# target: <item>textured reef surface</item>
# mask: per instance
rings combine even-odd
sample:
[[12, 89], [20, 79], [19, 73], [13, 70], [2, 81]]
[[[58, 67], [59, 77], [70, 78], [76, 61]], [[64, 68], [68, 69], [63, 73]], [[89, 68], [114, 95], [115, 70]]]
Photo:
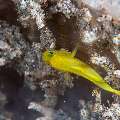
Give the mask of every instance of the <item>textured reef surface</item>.
[[105, 91], [99, 88], [84, 78], [71, 74], [67, 74], [67, 80], [65, 80], [65, 74], [50, 67], [42, 61], [42, 53], [47, 49], [63, 49], [71, 51], [78, 45], [79, 47], [76, 57], [93, 67], [113, 88], [120, 90], [120, 8], [120, 0], [0, 0], [0, 120], [120, 120], [120, 97], [114, 94]]

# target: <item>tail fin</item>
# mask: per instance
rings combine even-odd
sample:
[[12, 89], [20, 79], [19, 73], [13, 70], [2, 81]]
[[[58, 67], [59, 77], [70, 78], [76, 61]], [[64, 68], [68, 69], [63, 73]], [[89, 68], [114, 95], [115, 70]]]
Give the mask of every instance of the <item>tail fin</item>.
[[120, 91], [118, 90], [113, 89], [115, 90], [111, 93], [113, 93], [116, 94], [120, 96]]

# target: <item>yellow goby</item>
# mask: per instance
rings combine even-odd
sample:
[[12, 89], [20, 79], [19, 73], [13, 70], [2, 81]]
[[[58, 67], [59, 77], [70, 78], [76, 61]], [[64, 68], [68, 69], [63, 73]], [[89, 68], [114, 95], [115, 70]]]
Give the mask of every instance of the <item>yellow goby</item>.
[[107, 91], [115, 94], [120, 95], [120, 91], [112, 88], [96, 71], [87, 64], [80, 60], [74, 57], [76, 53], [77, 49], [75, 50], [71, 53], [65, 50], [48, 50], [43, 53], [43, 61], [44, 61], [52, 67], [60, 71], [65, 72], [73, 73], [79, 76], [81, 76], [85, 78], [93, 83], [99, 87]]

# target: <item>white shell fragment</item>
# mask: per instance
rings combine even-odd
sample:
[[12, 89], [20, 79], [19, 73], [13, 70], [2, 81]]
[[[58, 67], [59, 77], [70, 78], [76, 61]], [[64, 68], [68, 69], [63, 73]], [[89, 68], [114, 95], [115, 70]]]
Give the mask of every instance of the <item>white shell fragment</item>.
[[0, 41], [0, 49], [4, 50], [9, 49], [10, 49], [10, 47], [6, 42], [2, 41]]
[[84, 43], [90, 44], [97, 40], [96, 33], [92, 31], [84, 31], [83, 35], [84, 33], [84, 36], [82, 40]]
[[108, 58], [104, 56], [96, 55], [98, 54], [94, 54], [90, 56], [92, 57], [90, 59], [92, 63], [98, 65], [102, 65], [106, 63], [109, 63], [110, 62]]
[[6, 60], [4, 58], [0, 58], [0, 66], [6, 65], [5, 64]]
[[119, 46], [120, 44], [120, 34], [116, 34], [118, 35], [113, 35], [113, 44]]
[[90, 22], [92, 20], [92, 16], [88, 8], [83, 8], [83, 9], [85, 13], [84, 17], [83, 18], [86, 22]]
[[120, 78], [120, 70], [116, 70], [115, 69], [114, 74], [116, 77]]
[[112, 40], [115, 53], [117, 59], [120, 64], [120, 34], [116, 34], [114, 35], [113, 36]]

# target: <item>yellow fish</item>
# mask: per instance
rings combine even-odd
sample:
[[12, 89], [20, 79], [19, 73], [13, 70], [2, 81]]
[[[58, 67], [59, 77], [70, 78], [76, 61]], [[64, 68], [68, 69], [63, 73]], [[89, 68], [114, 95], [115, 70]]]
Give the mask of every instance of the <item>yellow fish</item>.
[[107, 91], [111, 92], [115, 94], [120, 95], [120, 91], [118, 90], [113, 89], [96, 71], [87, 64], [80, 60], [74, 57], [77, 51], [77, 49], [75, 49], [72, 53], [65, 50], [48, 50], [43, 53], [43, 61], [50, 65], [52, 67], [60, 71], [65, 72], [73, 73], [79, 76], [81, 76], [85, 78], [93, 83], [99, 87]]

